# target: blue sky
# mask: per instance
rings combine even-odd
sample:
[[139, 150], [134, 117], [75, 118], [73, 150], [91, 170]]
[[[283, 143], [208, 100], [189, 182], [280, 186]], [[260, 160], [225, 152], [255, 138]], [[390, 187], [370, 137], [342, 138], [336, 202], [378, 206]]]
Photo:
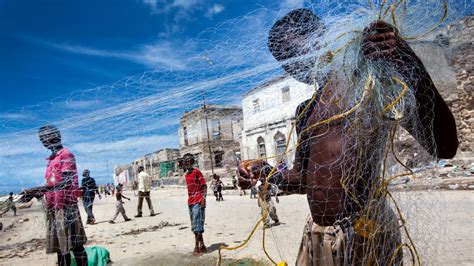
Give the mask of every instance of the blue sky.
[[[0, 193], [42, 184], [46, 157], [48, 153], [37, 140], [36, 131], [39, 126], [49, 123], [59, 125], [63, 132], [64, 143], [76, 154], [79, 170], [91, 167], [92, 174], [99, 178], [99, 182], [109, 182], [114, 164], [129, 162], [141, 155], [166, 147], [178, 147], [177, 129], [181, 112], [197, 107], [201, 102], [205, 88], [209, 103], [239, 104], [239, 97], [225, 98], [216, 91], [222, 90], [223, 82], [217, 81], [224, 74], [239, 74], [241, 70], [272, 60], [264, 44], [265, 33], [276, 14], [304, 5], [303, 1], [284, 1], [276, 4], [272, 1], [141, 0], [68, 1], [54, 0], [28, 1], [0, 0], [0, 30], [2, 37], [0, 44], [0, 77], [2, 81], [0, 103], [0, 141], [4, 148], [0, 155]], [[243, 76], [249, 82], [241, 87], [235, 77], [228, 79], [226, 87], [239, 86], [238, 93], [262, 81], [262, 77]], [[182, 87], [188, 90], [187, 96], [177, 103], [166, 90]], [[246, 54], [238, 54], [241, 49], [260, 59], [255, 61]], [[143, 101], [154, 102], [147, 108], [140, 108]], [[192, 91], [196, 82], [202, 85], [202, 89]], [[259, 38], [259, 45], [248, 45]], [[258, 38], [251, 32], [260, 29]], [[232, 55], [229, 50], [238, 51]], [[210, 79], [214, 85], [208, 86]], [[256, 51], [247, 51], [248, 47]]]
[[[317, 1], [289, 0], [281, 1], [261, 0], [257, 1], [229, 0], [83, 0], [79, 1], [45, 0], [34, 1], [0, 0], [0, 60], [1, 97], [0, 103], [0, 194], [42, 184], [47, 152], [39, 143], [36, 132], [40, 126], [50, 123], [57, 125], [62, 130], [64, 143], [76, 154], [79, 170], [89, 168], [100, 183], [111, 182], [112, 166], [129, 162], [142, 155], [166, 147], [178, 147], [178, 122], [183, 112], [200, 106], [204, 95], [210, 103], [239, 105], [242, 93], [268, 79], [282, 74], [280, 67], [271, 56], [266, 46], [267, 33], [273, 22], [287, 12], [299, 7], [308, 6], [324, 17], [355, 9], [354, 1], [321, 0]], [[418, 22], [425, 20], [436, 22], [437, 16], [424, 11], [425, 17], [416, 16]], [[456, 15], [472, 11], [472, 3], [469, 7], [449, 12]], [[462, 2], [451, 0], [452, 5]]]

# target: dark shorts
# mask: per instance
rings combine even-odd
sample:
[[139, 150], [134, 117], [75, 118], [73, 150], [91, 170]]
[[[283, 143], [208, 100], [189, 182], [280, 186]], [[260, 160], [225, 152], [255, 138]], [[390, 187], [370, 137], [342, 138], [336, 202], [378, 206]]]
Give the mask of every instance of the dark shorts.
[[191, 228], [192, 232], [197, 233], [202, 233], [204, 232], [205, 212], [205, 208], [201, 207], [201, 205], [199, 204], [195, 204], [191, 205], [188, 205], [189, 212], [191, 223]]

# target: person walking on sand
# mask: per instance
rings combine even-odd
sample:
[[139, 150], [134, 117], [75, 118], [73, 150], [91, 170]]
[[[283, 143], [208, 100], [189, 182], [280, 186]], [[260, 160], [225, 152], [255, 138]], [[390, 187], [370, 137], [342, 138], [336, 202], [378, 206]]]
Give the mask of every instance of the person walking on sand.
[[154, 216], [156, 215], [153, 208], [152, 202], [150, 197], [151, 185], [151, 176], [146, 173], [143, 166], [139, 166], [138, 169], [138, 200], [137, 215], [134, 216], [137, 218], [142, 217], [142, 211], [143, 199], [146, 199], [147, 204], [149, 208], [150, 214], [150, 216]]
[[221, 179], [220, 181], [220, 177], [216, 174], [213, 174], [213, 180], [211, 184], [212, 190], [213, 188], [214, 196], [216, 197], [216, 201], [223, 201], [222, 193], [222, 189], [223, 185]]
[[17, 216], [17, 209], [13, 200], [13, 192], [10, 192], [8, 199], [5, 201], [5, 205], [6, 207], [4, 212], [0, 214], [0, 217], [4, 214], [10, 210], [12, 210], [14, 212], [14, 216]]
[[126, 222], [131, 220], [131, 219], [127, 217], [125, 210], [123, 206], [124, 202], [123, 203], [122, 198], [124, 198], [130, 201], [130, 198], [127, 197], [122, 194], [123, 185], [119, 183], [117, 186], [115, 195], [116, 197], [116, 210], [115, 214], [111, 220], [110, 219], [109, 223], [113, 224], [115, 220], [118, 216], [120, 214], [122, 214], [123, 217]]
[[188, 153], [183, 156], [183, 166], [186, 172], [185, 178], [188, 191], [188, 207], [191, 223], [191, 229], [195, 236], [195, 247], [193, 253], [194, 256], [200, 256], [207, 252], [207, 249], [204, 243], [203, 236], [204, 231], [205, 211], [206, 206], [207, 184], [202, 174], [198, 168], [194, 168], [195, 160], [193, 154]]
[[99, 197], [101, 200], [101, 196], [98, 190], [95, 179], [94, 178], [90, 176], [90, 170], [86, 169], [83, 172], [83, 177], [81, 183], [81, 189], [84, 193], [82, 197], [84, 208], [87, 214], [87, 219], [86, 223], [89, 224], [95, 224], [95, 218], [93, 214], [93, 205], [96, 193]]

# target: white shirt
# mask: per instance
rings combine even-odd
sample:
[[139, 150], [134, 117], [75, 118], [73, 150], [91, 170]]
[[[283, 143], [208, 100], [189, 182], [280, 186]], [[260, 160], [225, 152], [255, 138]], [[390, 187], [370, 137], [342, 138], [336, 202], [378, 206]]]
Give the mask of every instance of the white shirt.
[[141, 192], [149, 192], [151, 189], [151, 177], [145, 172], [143, 171], [139, 173], [138, 178], [138, 190]]

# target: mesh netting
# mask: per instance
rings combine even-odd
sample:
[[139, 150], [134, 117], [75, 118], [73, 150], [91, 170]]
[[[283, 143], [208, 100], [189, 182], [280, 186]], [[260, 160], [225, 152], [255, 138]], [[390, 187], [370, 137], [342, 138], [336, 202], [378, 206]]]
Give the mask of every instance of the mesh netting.
[[[283, 153], [272, 156], [279, 159], [274, 166], [263, 161], [271, 158], [246, 158], [241, 167], [242, 186], [256, 186], [261, 211], [249, 218], [255, 221], [255, 227], [238, 227], [250, 235], [239, 244], [219, 249], [219, 256], [241, 257], [248, 254], [242, 251], [262, 228], [261, 243], [254, 244], [252, 254], [264, 253], [272, 263], [325, 260], [359, 264], [400, 264], [403, 260], [415, 264], [436, 259], [436, 245], [431, 245], [439, 236], [428, 224], [420, 223], [410, 217], [429, 216], [439, 220], [441, 215], [432, 212], [435, 202], [425, 203], [421, 209], [418, 204], [426, 195], [422, 193], [393, 193], [388, 188], [391, 183], [414, 173], [399, 156], [396, 140], [409, 134], [416, 140], [411, 148], [418, 156], [410, 161], [412, 166], [425, 165], [437, 157], [452, 157], [453, 142], [450, 130], [452, 115], [442, 115], [440, 123], [437, 114], [448, 112], [421, 62], [408, 46], [430, 35], [433, 30], [462, 16], [468, 3], [460, 1], [320, 1], [309, 3], [306, 8], [290, 12], [290, 6], [276, 5], [258, 9], [244, 16], [227, 21], [203, 32], [193, 40], [188, 41], [176, 55], [176, 69], [159, 69], [128, 77], [114, 83], [72, 93], [32, 106], [24, 106], [19, 112], [32, 117], [34, 121], [14, 120], [0, 120], [2, 131], [0, 138], [2, 165], [1, 176], [9, 176], [13, 188], [44, 184], [44, 157], [48, 155], [38, 140], [38, 127], [51, 123], [61, 130], [64, 145], [75, 154], [78, 169], [98, 169], [96, 175], [107, 177], [112, 176], [112, 165], [129, 163], [132, 159], [162, 148], [179, 146], [176, 134], [182, 113], [201, 107], [202, 103], [225, 105], [241, 105], [242, 95], [266, 81], [282, 76], [311, 86], [312, 96], [290, 112], [294, 119]], [[282, 240], [297, 232], [280, 231], [277, 227], [260, 227], [276, 217], [276, 207], [280, 213], [300, 213], [294, 216], [303, 231], [303, 240], [290, 243]], [[278, 207], [273, 200], [277, 192], [307, 194], [307, 204], [300, 198], [286, 209]], [[398, 49], [387, 51], [394, 43], [370, 44], [386, 40], [371, 40], [367, 37], [389, 32]], [[76, 164], [67, 178], [77, 181]], [[62, 215], [69, 217], [79, 217], [75, 208]], [[234, 219], [230, 213], [221, 215], [221, 219]], [[445, 129], [441, 135], [437, 133], [443, 120]], [[281, 160], [286, 153], [291, 154], [285, 163]], [[304, 217], [308, 208], [311, 215], [306, 221]], [[70, 225], [78, 221], [65, 219]], [[294, 137], [297, 144], [289, 144]], [[413, 238], [412, 230], [418, 234]]]

